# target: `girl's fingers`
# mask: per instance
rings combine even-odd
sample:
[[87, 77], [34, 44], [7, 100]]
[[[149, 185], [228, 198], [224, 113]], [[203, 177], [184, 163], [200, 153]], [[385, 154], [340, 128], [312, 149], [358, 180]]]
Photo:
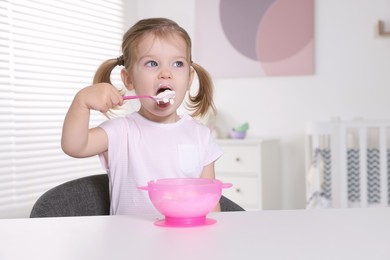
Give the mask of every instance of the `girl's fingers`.
[[121, 106], [123, 103], [123, 98], [118, 90], [113, 86], [107, 83], [99, 83], [94, 85], [87, 87], [80, 92], [82, 102], [90, 109], [96, 110], [105, 113], [110, 109], [116, 106]]

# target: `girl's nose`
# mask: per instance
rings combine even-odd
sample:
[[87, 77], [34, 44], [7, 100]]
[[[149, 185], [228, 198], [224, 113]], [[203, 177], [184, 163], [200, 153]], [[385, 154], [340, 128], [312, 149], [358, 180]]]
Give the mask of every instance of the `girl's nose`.
[[159, 78], [165, 79], [169, 79], [173, 77], [172, 76], [171, 71], [167, 68], [163, 67], [162, 69], [161, 67], [161, 70], [159, 74]]

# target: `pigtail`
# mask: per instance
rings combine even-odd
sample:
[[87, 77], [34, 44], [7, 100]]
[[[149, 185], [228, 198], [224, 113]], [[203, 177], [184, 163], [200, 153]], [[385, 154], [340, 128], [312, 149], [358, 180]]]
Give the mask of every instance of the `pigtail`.
[[189, 97], [190, 102], [188, 105], [189, 109], [193, 110], [192, 117], [202, 117], [206, 115], [210, 108], [211, 108], [213, 112], [217, 112], [216, 111], [213, 100], [213, 83], [209, 74], [205, 69], [198, 64], [192, 62], [192, 66], [196, 72], [198, 76], [199, 84], [199, 88], [198, 93], [194, 96]]
[[95, 73], [93, 80], [93, 84], [105, 82], [111, 84], [111, 73], [114, 68], [118, 65], [120, 65], [118, 61], [120, 59], [118, 58], [116, 59], [110, 59], [102, 63], [99, 67]]

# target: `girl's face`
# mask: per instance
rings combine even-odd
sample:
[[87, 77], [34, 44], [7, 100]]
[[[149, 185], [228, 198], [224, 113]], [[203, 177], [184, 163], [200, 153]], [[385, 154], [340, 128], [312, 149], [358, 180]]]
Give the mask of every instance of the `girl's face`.
[[139, 113], [149, 120], [164, 123], [169, 123], [177, 121], [177, 109], [182, 103], [186, 93], [191, 85], [194, 74], [194, 70], [190, 65], [188, 61], [186, 42], [180, 37], [174, 34], [161, 38], [150, 34], [143, 37], [138, 44], [136, 52], [136, 60], [130, 71], [122, 69], [122, 79], [127, 88], [130, 90], [134, 89], [137, 95], [149, 95], [154, 96], [167, 89], [175, 91], [177, 96], [174, 99], [174, 104], [160, 104], [150, 99], [140, 99], [141, 105]]

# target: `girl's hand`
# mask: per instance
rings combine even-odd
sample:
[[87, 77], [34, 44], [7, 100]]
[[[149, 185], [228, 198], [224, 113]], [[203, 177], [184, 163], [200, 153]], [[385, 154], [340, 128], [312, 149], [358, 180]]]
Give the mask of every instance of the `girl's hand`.
[[90, 110], [91, 109], [99, 111], [103, 113], [107, 112], [110, 109], [116, 106], [123, 104], [123, 99], [119, 91], [115, 87], [108, 83], [98, 83], [85, 88], [79, 91], [76, 96], [75, 101], [80, 105], [78, 106], [84, 107]]
[[90, 112], [91, 109], [106, 113], [109, 109], [118, 105], [122, 105], [123, 99], [118, 90], [110, 84], [106, 83], [101, 83], [92, 85], [81, 90], [77, 93], [72, 103], [64, 120], [61, 143], [63, 151], [67, 154], [73, 157], [82, 158], [96, 155], [108, 150], [108, 138], [104, 130], [101, 127], [89, 128]]

